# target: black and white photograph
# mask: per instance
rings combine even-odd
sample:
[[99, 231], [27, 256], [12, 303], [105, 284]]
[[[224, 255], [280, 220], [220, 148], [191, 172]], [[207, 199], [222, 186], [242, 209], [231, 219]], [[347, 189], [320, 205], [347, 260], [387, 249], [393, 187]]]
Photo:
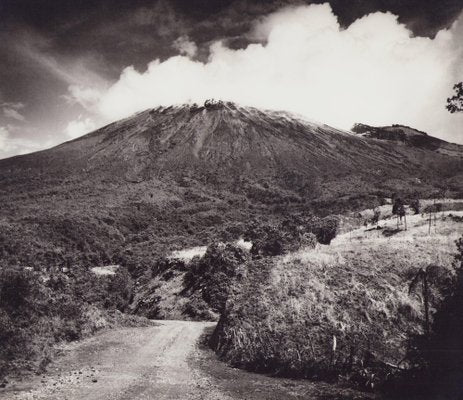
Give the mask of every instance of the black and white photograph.
[[463, 400], [463, 0], [0, 0], [0, 400]]

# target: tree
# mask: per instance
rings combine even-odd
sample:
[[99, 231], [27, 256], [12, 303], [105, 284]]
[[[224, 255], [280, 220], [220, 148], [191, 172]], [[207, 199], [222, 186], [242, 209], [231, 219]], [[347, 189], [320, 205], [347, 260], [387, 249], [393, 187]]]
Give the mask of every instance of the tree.
[[371, 223], [374, 225], [378, 226], [379, 221], [380, 219], [381, 213], [379, 209], [375, 207], [373, 211], [374, 213], [373, 217], [371, 219]]
[[399, 197], [395, 197], [394, 195], [394, 200], [392, 210], [392, 214], [397, 216], [397, 229], [399, 226], [399, 217], [401, 223], [403, 218], [404, 219], [405, 225], [405, 230], [407, 230], [406, 215], [406, 213], [404, 205], [402, 199]]
[[456, 83], [453, 87], [455, 91], [456, 92], [454, 96], [448, 98], [446, 107], [447, 109], [450, 113], [461, 112], [463, 111], [463, 82]]
[[434, 226], [436, 226], [437, 222], [437, 213], [441, 211], [442, 209], [442, 204], [440, 203], [436, 203], [435, 199], [433, 205], [428, 205], [423, 211], [423, 212], [428, 214], [428, 220], [429, 224], [428, 229], [428, 234], [432, 233], [431, 232], [432, 221], [434, 218]]
[[418, 198], [414, 198], [410, 203], [410, 208], [414, 211], [415, 215], [420, 213], [421, 207], [421, 206], [420, 202]]

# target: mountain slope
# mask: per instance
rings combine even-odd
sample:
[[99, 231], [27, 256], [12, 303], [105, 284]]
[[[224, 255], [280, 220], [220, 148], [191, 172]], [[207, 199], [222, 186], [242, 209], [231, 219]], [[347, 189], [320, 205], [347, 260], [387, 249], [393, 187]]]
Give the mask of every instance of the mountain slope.
[[158, 255], [189, 245], [203, 245], [211, 240], [238, 236], [242, 225], [252, 218], [277, 219], [285, 213], [310, 212], [325, 214], [366, 207], [396, 191], [405, 195], [417, 192], [422, 196], [430, 196], [445, 188], [454, 196], [463, 195], [462, 146], [456, 146], [451, 155], [421, 146], [402, 146], [394, 141], [365, 137], [310, 122], [285, 112], [271, 112], [219, 102], [207, 103], [205, 107], [178, 106], [148, 110], [46, 151], [0, 160], [0, 256], [4, 261], [32, 265], [66, 264], [81, 263], [92, 265], [110, 262], [120, 262], [136, 268], [149, 266]]

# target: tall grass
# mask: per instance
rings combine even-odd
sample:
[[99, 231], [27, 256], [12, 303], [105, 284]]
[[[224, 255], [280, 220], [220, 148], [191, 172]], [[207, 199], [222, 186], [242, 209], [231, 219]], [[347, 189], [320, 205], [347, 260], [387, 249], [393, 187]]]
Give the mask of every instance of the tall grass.
[[[423, 332], [423, 304], [419, 295], [409, 294], [409, 285], [416, 272], [430, 264], [437, 264], [448, 274], [453, 275], [452, 262], [457, 229], [462, 229], [461, 224], [448, 220], [441, 222], [440, 233], [428, 236], [418, 223], [411, 229], [390, 238], [376, 236], [376, 232], [365, 232], [354, 239], [348, 234], [336, 238], [330, 246], [319, 246], [315, 249], [304, 250], [282, 257], [269, 258], [249, 264], [243, 279], [236, 282], [212, 340], [212, 344], [222, 357], [236, 365], [254, 370], [269, 371], [291, 376], [318, 377], [333, 377], [342, 374], [371, 384], [388, 365], [398, 365], [405, 356], [409, 335]], [[440, 299], [439, 288], [435, 288], [435, 301]]]

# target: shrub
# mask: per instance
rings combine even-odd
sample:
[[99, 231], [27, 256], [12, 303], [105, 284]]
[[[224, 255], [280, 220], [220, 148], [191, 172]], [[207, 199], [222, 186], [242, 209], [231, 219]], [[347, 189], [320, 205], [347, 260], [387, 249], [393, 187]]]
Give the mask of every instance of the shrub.
[[104, 322], [105, 314], [97, 307], [124, 310], [132, 297], [132, 281], [126, 269], [120, 268], [114, 276], [97, 277], [87, 269], [76, 267], [70, 271], [51, 267], [47, 273], [28, 270], [22, 267], [3, 265], [0, 270], [0, 352], [0, 376], [7, 373], [17, 362], [33, 364], [34, 360], [39, 362], [49, 350], [50, 345], [56, 342], [76, 340], [108, 325]]
[[0, 270], [0, 306], [10, 313], [19, 313], [29, 306], [34, 306], [31, 303], [31, 299], [38, 289], [37, 283], [33, 278], [33, 274], [26, 270], [18, 268], [8, 268]]
[[185, 292], [192, 294], [195, 293], [200, 293], [203, 300], [213, 311], [218, 312], [222, 311], [229, 294], [231, 282], [237, 274], [240, 266], [244, 264], [249, 258], [248, 254], [242, 248], [229, 244], [215, 243], [209, 246], [204, 256], [193, 259], [187, 272], [184, 278], [184, 282]]
[[201, 321], [208, 320], [216, 320], [216, 315], [212, 312], [210, 307], [208, 303], [204, 300], [200, 294], [196, 293], [190, 296], [189, 300], [185, 306], [184, 310], [184, 314], [194, 319], [203, 320]]
[[314, 225], [312, 231], [316, 236], [318, 241], [323, 244], [330, 244], [332, 240], [336, 237], [337, 231], [339, 224], [339, 218], [335, 216], [329, 216], [322, 219], [314, 221]]
[[243, 238], [252, 242], [253, 244], [251, 252], [254, 256], [262, 257], [282, 255], [299, 249], [302, 247], [315, 247], [317, 242], [328, 244], [336, 235], [338, 224], [337, 218], [333, 217], [328, 217], [321, 219], [315, 217], [305, 218], [294, 215], [277, 224], [264, 224], [254, 221], [249, 224]]
[[295, 239], [286, 232], [276, 226], [266, 225], [268, 226], [261, 226], [254, 232], [252, 241], [253, 245], [250, 252], [255, 256], [275, 256], [287, 253], [289, 251], [297, 246]]
[[131, 277], [126, 268], [119, 267], [115, 274], [107, 277], [107, 286], [106, 293], [108, 294], [104, 304], [105, 308], [114, 308], [121, 311], [125, 311], [132, 299], [133, 295], [133, 282]]

